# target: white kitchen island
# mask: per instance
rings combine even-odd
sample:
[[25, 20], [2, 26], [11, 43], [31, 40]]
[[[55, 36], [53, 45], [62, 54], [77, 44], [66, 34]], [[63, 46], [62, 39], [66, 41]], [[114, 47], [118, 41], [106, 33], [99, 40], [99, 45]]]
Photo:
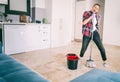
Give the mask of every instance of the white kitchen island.
[[51, 30], [50, 29], [50, 24], [44, 24], [28, 23], [0, 23], [0, 27], [2, 30], [2, 39], [3, 49], [3, 53], [7, 54], [8, 55], [13, 54], [26, 52], [36, 50], [48, 48], [50, 48], [51, 34], [50, 36], [51, 32], [50, 34]]

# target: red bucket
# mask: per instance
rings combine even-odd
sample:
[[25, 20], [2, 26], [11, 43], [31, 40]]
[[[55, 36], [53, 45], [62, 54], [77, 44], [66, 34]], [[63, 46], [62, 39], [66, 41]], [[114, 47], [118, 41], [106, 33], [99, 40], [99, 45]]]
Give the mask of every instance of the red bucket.
[[77, 69], [78, 59], [79, 59], [77, 55], [73, 53], [69, 53], [68, 55], [67, 53], [67, 62], [68, 68], [73, 70], [76, 69]]

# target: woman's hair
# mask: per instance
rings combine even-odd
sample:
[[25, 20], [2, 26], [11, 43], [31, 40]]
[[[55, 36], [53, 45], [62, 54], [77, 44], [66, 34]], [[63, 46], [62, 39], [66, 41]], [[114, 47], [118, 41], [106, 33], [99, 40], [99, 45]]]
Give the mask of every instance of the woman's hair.
[[96, 2], [93, 6], [93, 7], [97, 5], [98, 6], [100, 7], [101, 5], [97, 3]]

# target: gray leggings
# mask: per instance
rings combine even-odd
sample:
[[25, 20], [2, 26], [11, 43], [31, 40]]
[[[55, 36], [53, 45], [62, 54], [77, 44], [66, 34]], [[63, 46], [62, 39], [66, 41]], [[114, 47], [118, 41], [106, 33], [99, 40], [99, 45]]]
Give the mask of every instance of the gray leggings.
[[[100, 39], [99, 33], [96, 31], [94, 31], [93, 40], [97, 46], [100, 51], [101, 55], [103, 61], [107, 60], [106, 55], [106, 53], [102, 43]], [[85, 52], [87, 48], [89, 43], [90, 43], [91, 37], [88, 37], [83, 35], [82, 43], [82, 47], [80, 53], [80, 57], [83, 57]]]

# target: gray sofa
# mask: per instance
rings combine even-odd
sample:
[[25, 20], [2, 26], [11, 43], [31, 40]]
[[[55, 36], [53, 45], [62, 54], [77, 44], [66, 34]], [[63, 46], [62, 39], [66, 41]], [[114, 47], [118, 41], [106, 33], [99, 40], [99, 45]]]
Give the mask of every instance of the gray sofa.
[[42, 77], [25, 66], [19, 62], [17, 61], [13, 58], [12, 57], [1, 53], [0, 56], [0, 82], [50, 82], [48, 80]]

